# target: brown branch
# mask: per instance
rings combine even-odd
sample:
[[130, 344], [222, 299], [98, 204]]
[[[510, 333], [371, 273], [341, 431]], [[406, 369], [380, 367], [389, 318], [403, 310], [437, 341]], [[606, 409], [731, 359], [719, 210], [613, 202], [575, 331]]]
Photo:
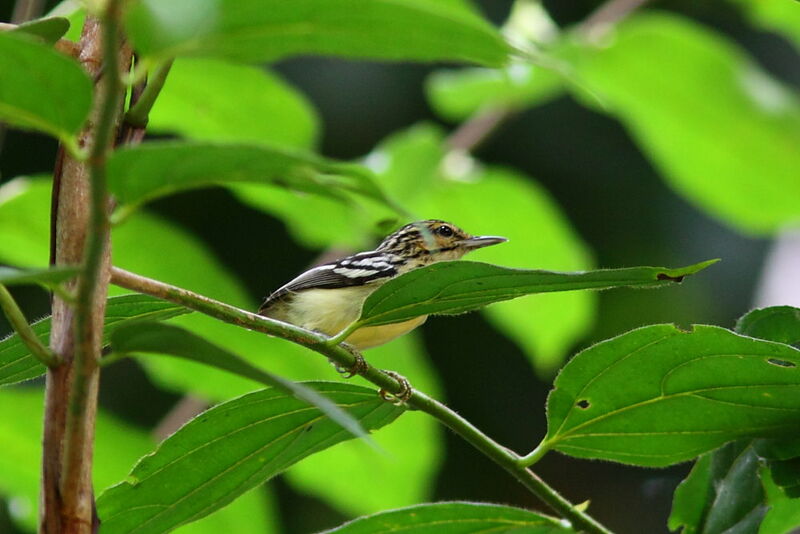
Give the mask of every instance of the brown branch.
[[578, 29], [579, 33], [583, 35], [591, 42], [595, 42], [601, 39], [619, 22], [629, 15], [634, 11], [649, 1], [647, 0], [608, 0], [587, 17], [581, 24]]
[[[91, 466], [99, 371], [97, 366], [110, 266], [107, 226], [99, 235], [90, 236], [91, 166], [65, 154], [60, 156], [54, 174], [58, 179], [54, 186], [54, 208], [53, 259], [55, 264], [76, 264], [84, 261], [87, 241], [99, 243], [100, 259], [96, 272], [89, 274], [94, 283], [92, 290], [84, 293], [88, 316], [83, 318], [83, 327], [76, 338], [76, 316], [69, 304], [58, 297], [53, 298], [53, 314], [50, 347], [65, 363], [47, 372], [42, 474], [42, 492], [40, 500], [40, 533], [91, 533], [96, 526], [91, 479]], [[103, 62], [102, 29], [98, 20], [88, 17], [81, 36], [79, 60], [91, 77], [96, 80], [96, 95], [105, 94], [110, 76], [100, 76]], [[79, 138], [79, 146], [91, 150], [95, 149], [99, 126], [103, 125], [107, 99], [96, 97], [92, 112]], [[121, 106], [115, 104], [111, 118], [111, 129], [115, 129], [121, 115]], [[119, 62], [126, 67], [130, 61], [130, 51], [126, 48], [120, 53]], [[79, 352], [84, 355], [76, 368], [76, 343], [82, 341]], [[102, 150], [106, 148], [106, 136], [101, 136]], [[73, 282], [70, 287], [73, 291], [77, 285]], [[71, 402], [78, 396], [80, 402]]]

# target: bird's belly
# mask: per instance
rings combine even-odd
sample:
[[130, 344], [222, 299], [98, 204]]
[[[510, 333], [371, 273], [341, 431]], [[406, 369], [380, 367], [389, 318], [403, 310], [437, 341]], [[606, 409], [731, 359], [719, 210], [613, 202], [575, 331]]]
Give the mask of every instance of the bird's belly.
[[425, 322], [428, 316], [422, 316], [407, 321], [385, 325], [361, 328], [352, 333], [345, 341], [349, 344], [360, 350], [377, 346], [383, 344], [412, 330]]
[[[376, 284], [331, 290], [323, 289], [310, 289], [301, 291], [292, 296], [292, 304], [285, 309], [285, 317], [276, 314], [275, 318], [289, 322], [310, 330], [318, 331], [330, 336], [336, 335], [359, 318], [364, 301], [377, 288]], [[408, 332], [425, 322], [426, 315], [403, 322], [386, 325], [360, 328], [351, 334], [345, 341], [360, 350], [380, 345]]]

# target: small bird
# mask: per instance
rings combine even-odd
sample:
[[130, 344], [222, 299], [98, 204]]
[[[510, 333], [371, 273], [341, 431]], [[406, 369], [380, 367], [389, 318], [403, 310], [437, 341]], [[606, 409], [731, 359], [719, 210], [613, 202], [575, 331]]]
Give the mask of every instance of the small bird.
[[[261, 315], [333, 336], [337, 334], [359, 318], [363, 304], [367, 297], [384, 283], [401, 274], [439, 261], [456, 260], [473, 250], [507, 241], [506, 238], [495, 236], [472, 236], [450, 223], [440, 220], [426, 220], [407, 224], [383, 240], [375, 250], [358, 253], [308, 270], [275, 291], [265, 299], [258, 312]], [[358, 351], [380, 345], [408, 332], [425, 322], [427, 315], [402, 322], [357, 329], [344, 341]]]

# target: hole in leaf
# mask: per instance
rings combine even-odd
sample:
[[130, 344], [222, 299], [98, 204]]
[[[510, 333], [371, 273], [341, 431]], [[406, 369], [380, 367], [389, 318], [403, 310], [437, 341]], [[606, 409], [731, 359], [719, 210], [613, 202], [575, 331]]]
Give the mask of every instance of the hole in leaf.
[[772, 358], [767, 359], [767, 363], [777, 366], [787, 368], [793, 368], [797, 366], [794, 362], [778, 359]]
[[576, 402], [576, 406], [577, 406], [582, 409], [587, 409], [591, 406], [589, 401], [585, 399], [582, 399]]
[[684, 276], [672, 276], [666, 273], [658, 273], [656, 277], [659, 281], [667, 280], [672, 281], [678, 283], [682, 282], [684, 278]]

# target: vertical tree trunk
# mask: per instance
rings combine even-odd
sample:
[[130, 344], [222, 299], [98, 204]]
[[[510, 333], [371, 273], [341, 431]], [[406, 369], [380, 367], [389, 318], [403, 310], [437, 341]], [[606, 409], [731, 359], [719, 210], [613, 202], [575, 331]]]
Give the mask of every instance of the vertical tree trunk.
[[[99, 360], [110, 264], [109, 236], [107, 230], [102, 237], [107, 246], [92, 308], [93, 348], [80, 384], [75, 384], [76, 376], [73, 365], [75, 350], [75, 319], [72, 305], [57, 297], [53, 298], [50, 346], [63, 360], [63, 364], [47, 372], [43, 443], [42, 484], [40, 499], [40, 533], [92, 533], [96, 519], [91, 479], [94, 428], [99, 380]], [[82, 263], [89, 229], [90, 203], [90, 173], [87, 163], [78, 161], [61, 151], [54, 171], [52, 245], [51, 262], [60, 265]], [[98, 21], [89, 16], [84, 26], [80, 44], [79, 60], [90, 76], [96, 81], [93, 109], [79, 139], [80, 146], [88, 150], [93, 146], [99, 110], [103, 103], [102, 94], [105, 78], [102, 74], [102, 28]], [[82, 439], [77, 440], [81, 460], [77, 467], [79, 475], [65, 481], [63, 466], [70, 394], [77, 386], [86, 392], [87, 401], [83, 409]], [[130, 64], [130, 50], [121, 52], [120, 64], [126, 69]], [[78, 282], [73, 282], [68, 289], [75, 291]]]

